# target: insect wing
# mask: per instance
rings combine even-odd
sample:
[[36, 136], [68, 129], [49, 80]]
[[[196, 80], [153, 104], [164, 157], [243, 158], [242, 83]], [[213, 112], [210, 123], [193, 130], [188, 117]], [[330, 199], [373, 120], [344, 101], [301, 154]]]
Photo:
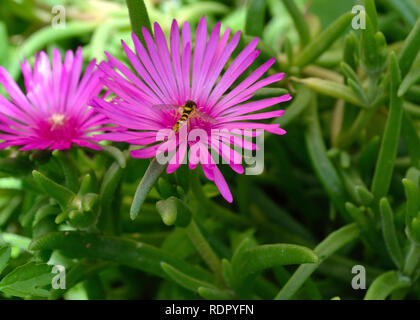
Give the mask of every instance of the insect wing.
[[208, 115], [200, 111], [197, 110], [195, 111], [198, 116], [205, 121], [210, 123], [215, 124], [216, 122], [216, 120]]
[[165, 104], [159, 104], [157, 105], [153, 105], [152, 108], [162, 110], [175, 110], [181, 107], [182, 106], [177, 105]]

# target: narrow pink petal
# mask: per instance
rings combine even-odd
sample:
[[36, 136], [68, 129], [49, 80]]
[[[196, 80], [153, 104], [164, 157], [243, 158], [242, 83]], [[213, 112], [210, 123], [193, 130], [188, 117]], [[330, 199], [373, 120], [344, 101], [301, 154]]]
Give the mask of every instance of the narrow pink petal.
[[195, 42], [192, 70], [192, 96], [193, 98], [196, 92], [201, 69], [202, 62], [207, 40], [207, 26], [205, 17], [203, 16], [200, 20], [197, 27]]
[[233, 201], [233, 198], [228, 185], [227, 184], [222, 174], [217, 166], [215, 166], [214, 169], [214, 181], [224, 199], [230, 203], [234, 202]]

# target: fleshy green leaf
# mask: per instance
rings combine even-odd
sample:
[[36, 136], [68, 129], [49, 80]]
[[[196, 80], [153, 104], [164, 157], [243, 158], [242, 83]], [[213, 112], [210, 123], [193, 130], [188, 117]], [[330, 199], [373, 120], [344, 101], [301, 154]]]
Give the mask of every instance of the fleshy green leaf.
[[185, 288], [192, 291], [197, 292], [200, 287], [204, 287], [213, 288], [213, 285], [209, 283], [202, 281], [191, 276], [186, 274], [179, 270], [166, 263], [162, 262], [161, 266], [165, 273], [175, 282]]
[[403, 80], [399, 88], [398, 92], [398, 96], [401, 97], [405, 95], [412, 85], [413, 85], [419, 82], [420, 80], [420, 69], [416, 68], [409, 72]]
[[299, 85], [298, 90], [297, 96], [293, 100], [291, 104], [287, 109], [283, 116], [276, 118], [272, 123], [278, 123], [281, 127], [285, 127], [296, 120], [309, 105], [313, 96], [310, 90], [304, 86]]
[[420, 190], [416, 184], [410, 180], [406, 179], [403, 179], [403, 183], [405, 190], [407, 200], [406, 207], [406, 224], [408, 235], [410, 239], [419, 243], [420, 243], [420, 232], [415, 232], [412, 228], [413, 220], [417, 218], [420, 208]]
[[348, 28], [353, 17], [353, 14], [350, 12], [343, 15], [330, 25], [327, 29], [323, 31], [321, 35], [312, 41], [302, 52], [297, 58], [295, 62], [295, 65], [301, 68], [313, 62], [333, 44], [344, 32]]
[[145, 200], [149, 192], [158, 178], [162, 172], [164, 168], [164, 166], [158, 163], [158, 161], [154, 158], [147, 169], [142, 179], [137, 188], [130, 210], [130, 217], [134, 220], [137, 216], [143, 203]]
[[55, 249], [60, 250], [67, 256], [74, 258], [83, 258], [100, 259], [139, 269], [157, 276], [168, 278], [166, 274], [161, 268], [161, 262], [164, 262], [194, 277], [206, 279], [208, 282], [212, 283], [214, 279], [209, 273], [199, 268], [193, 267], [187, 263], [162, 250], [148, 244], [121, 238], [83, 232], [68, 231], [50, 233], [35, 240], [31, 244], [30, 248], [33, 250]]
[[410, 281], [408, 277], [403, 276], [399, 274], [395, 271], [390, 271], [383, 274], [376, 278], [369, 288], [365, 296], [364, 300], [384, 300], [393, 292], [398, 289], [406, 288], [410, 286]]
[[307, 118], [307, 129], [305, 133], [305, 139], [311, 161], [315, 171], [320, 180], [332, 201], [346, 219], [348, 219], [348, 215], [345, 209], [344, 204], [346, 201], [347, 196], [345, 188], [342, 181], [339, 176], [327, 155], [325, 146], [319, 123], [316, 105], [312, 105], [308, 111]]
[[319, 262], [318, 256], [311, 250], [305, 247], [291, 244], [273, 244], [269, 245], [263, 245], [247, 248], [235, 256], [232, 262], [233, 273], [239, 282], [248, 281], [250, 276], [253, 277], [263, 270], [276, 266], [290, 265], [295, 264], [311, 264]]
[[233, 297], [232, 293], [222, 290], [210, 287], [199, 287], [198, 290], [199, 295], [204, 298], [208, 300], [229, 300], [233, 299]]
[[263, 32], [265, 19], [265, 14], [266, 0], [250, 0], [247, 11], [245, 27], [245, 31], [247, 35], [256, 36], [261, 37]]
[[11, 253], [11, 248], [9, 247], [1, 247], [0, 250], [0, 276], [2, 272], [6, 267], [9, 261]]
[[121, 168], [125, 168], [126, 166], [126, 158], [123, 152], [119, 149], [113, 146], [107, 145], [100, 145], [103, 151], [108, 154], [116, 160], [121, 167]]
[[156, 206], [157, 210], [161, 216], [164, 223], [169, 226], [174, 225], [174, 224], [180, 227], [186, 227], [190, 223], [191, 219], [191, 213], [188, 207], [179, 199], [175, 197], [171, 197], [164, 200], [157, 201]]
[[[420, 50], [420, 17], [419, 17], [414, 27], [410, 32], [410, 33], [404, 42], [403, 48], [399, 56], [399, 63], [402, 77], [406, 76], [415, 60]], [[400, 2], [400, 0], [395, 0], [395, 2]]]
[[274, 298], [278, 300], [285, 300], [290, 299], [324, 260], [344, 246], [358, 238], [360, 231], [356, 224], [349, 224], [332, 233], [317, 246], [314, 251], [320, 259], [319, 263], [308, 265], [303, 265], [299, 267], [286, 284]]
[[142, 32], [143, 27], [147, 29], [151, 34], [151, 26], [147, 10], [145, 5], [144, 0], [126, 0], [133, 32], [135, 33], [140, 41], [143, 39]]
[[380, 209], [382, 220], [382, 230], [383, 236], [388, 252], [396, 266], [401, 270], [403, 263], [403, 256], [401, 248], [399, 244], [395, 228], [394, 215], [391, 206], [386, 198], [382, 198], [380, 202]]
[[401, 79], [398, 63], [395, 54], [391, 54], [391, 96], [389, 112], [384, 134], [378, 158], [372, 185], [372, 192], [378, 200], [387, 194], [391, 181], [400, 135], [401, 126], [403, 114], [403, 101], [398, 97], [397, 92]]
[[368, 107], [363, 101], [358, 98], [350, 87], [338, 83], [333, 81], [325, 80], [317, 78], [307, 78], [303, 79], [296, 80], [300, 83], [302, 83], [309, 88], [319, 93], [338, 99], [342, 99], [350, 103], [363, 108], [367, 108]]
[[68, 204], [74, 199], [75, 195], [73, 192], [61, 185], [55, 182], [38, 171], [34, 170], [32, 173], [34, 179], [37, 183], [43, 190], [47, 194], [57, 201], [64, 210]]
[[411, 27], [413, 27], [416, 22], [416, 18], [420, 13], [418, 9], [417, 10], [413, 10], [414, 6], [413, 4], [409, 5], [408, 3], [412, 1], [410, 0], [383, 0], [388, 6], [397, 12], [406, 23]]
[[30, 262], [22, 266], [18, 267], [4, 277], [0, 283], [0, 291], [13, 296], [22, 297], [27, 297], [31, 296], [38, 297], [48, 297], [50, 293], [45, 287], [49, 286], [51, 289], [51, 282], [54, 276], [51, 272], [52, 266], [42, 263]]
[[52, 152], [53, 156], [57, 158], [62, 168], [64, 174], [65, 180], [65, 186], [70, 190], [76, 193], [79, 187], [79, 182], [78, 180], [80, 173], [75, 163], [68, 152], [58, 151], [60, 150], [56, 150]]
[[310, 39], [310, 34], [309, 27], [302, 12], [299, 9], [294, 0], [283, 0], [283, 2], [285, 6], [292, 18], [296, 29], [298, 32], [300, 40], [301, 45], [302, 49], [304, 47], [309, 43]]

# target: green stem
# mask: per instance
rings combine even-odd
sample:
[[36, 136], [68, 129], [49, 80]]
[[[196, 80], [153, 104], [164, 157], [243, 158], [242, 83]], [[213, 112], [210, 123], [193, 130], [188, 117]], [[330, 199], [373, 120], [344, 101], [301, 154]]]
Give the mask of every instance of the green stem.
[[190, 223], [186, 230], [188, 236], [194, 245], [198, 252], [209, 267], [216, 275], [221, 281], [223, 279], [222, 270], [222, 265], [220, 260], [203, 235], [201, 231], [196, 223], [193, 218]]

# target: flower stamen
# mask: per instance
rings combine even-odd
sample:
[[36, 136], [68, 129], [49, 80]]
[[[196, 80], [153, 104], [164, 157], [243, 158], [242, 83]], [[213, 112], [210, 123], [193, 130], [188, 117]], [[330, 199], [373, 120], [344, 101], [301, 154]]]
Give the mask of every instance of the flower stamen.
[[51, 129], [52, 131], [57, 129], [61, 127], [65, 124], [66, 118], [67, 117], [63, 114], [55, 113], [57, 114], [54, 114], [47, 120], [52, 124]]

